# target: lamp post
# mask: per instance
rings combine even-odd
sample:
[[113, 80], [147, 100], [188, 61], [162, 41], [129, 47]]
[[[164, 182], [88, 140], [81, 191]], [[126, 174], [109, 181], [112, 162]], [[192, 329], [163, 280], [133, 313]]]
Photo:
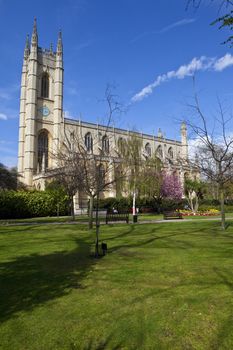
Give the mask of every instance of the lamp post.
[[136, 192], [134, 189], [133, 196], [133, 205], [132, 209], [133, 219], [133, 223], [136, 223], [137, 221], [137, 216], [138, 216], [136, 212]]

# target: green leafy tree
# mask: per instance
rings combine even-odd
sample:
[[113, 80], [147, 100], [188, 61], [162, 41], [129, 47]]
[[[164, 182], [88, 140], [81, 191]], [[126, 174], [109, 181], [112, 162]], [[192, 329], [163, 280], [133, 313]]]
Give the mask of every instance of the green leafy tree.
[[139, 191], [140, 195], [143, 197], [156, 200], [156, 201], [160, 201], [162, 196], [161, 192], [163, 180], [162, 165], [162, 163], [160, 159], [155, 154], [151, 157], [147, 158], [142, 165], [140, 172]]
[[53, 181], [47, 183], [46, 186], [46, 192], [50, 193], [53, 197], [54, 201], [56, 202], [57, 210], [57, 216], [59, 216], [62, 211], [61, 202], [64, 206], [64, 202], [68, 204], [68, 199], [69, 199], [66, 193], [66, 191], [63, 184], [59, 183], [57, 180], [53, 180]]
[[123, 182], [121, 188], [125, 194], [133, 196], [133, 205], [135, 200], [136, 204], [140, 198], [156, 199], [158, 203], [161, 198], [161, 187], [163, 179], [162, 174], [162, 163], [156, 154], [149, 154], [145, 151], [143, 151], [143, 144], [141, 136], [135, 132], [128, 135], [127, 139], [120, 139], [118, 144], [119, 156], [121, 160], [120, 165], [124, 170]]
[[[219, 5], [219, 10], [224, 11], [223, 15], [222, 15], [214, 20], [211, 24], [212, 25], [218, 24], [220, 29], [226, 28], [232, 31], [233, 27], [233, 1], [231, 0], [222, 0]], [[203, 1], [204, 0], [188, 0], [187, 3], [187, 8], [191, 5], [195, 8], [199, 8]], [[233, 35], [231, 35], [223, 42], [224, 44], [229, 43], [232, 45], [233, 39]], [[218, 2], [218, 0], [208, 0], [211, 2]]]
[[24, 187], [20, 182], [18, 179], [19, 176], [16, 168], [12, 168], [10, 169], [0, 163], [0, 189], [3, 190], [17, 190], [17, 188], [22, 188]]

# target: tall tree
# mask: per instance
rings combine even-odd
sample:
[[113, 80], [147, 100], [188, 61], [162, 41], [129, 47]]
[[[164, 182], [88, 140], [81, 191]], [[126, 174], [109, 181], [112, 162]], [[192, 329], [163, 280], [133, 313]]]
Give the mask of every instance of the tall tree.
[[[226, 28], [232, 31], [233, 27], [233, 1], [231, 0], [220, 0], [219, 6], [219, 10], [224, 14], [218, 17], [211, 23], [212, 25], [217, 24], [219, 25], [219, 29]], [[203, 1], [204, 0], [188, 0], [187, 3], [187, 8], [191, 5], [195, 8], [199, 8]], [[232, 46], [233, 39], [233, 35], [231, 35], [222, 43], [230, 43]], [[219, 2], [218, 0], [208, 0], [211, 2]]]
[[12, 168], [10, 169], [6, 167], [6, 166], [0, 163], [0, 190], [17, 190], [17, 188], [24, 188], [24, 187], [21, 182], [20, 182], [18, 173], [16, 168]]
[[160, 159], [155, 154], [150, 157], [147, 158], [142, 166], [141, 170], [140, 183], [139, 187], [141, 195], [150, 198], [152, 198], [157, 200], [161, 198], [161, 193], [163, 180], [162, 163]]
[[[111, 86], [107, 86], [104, 100], [107, 106], [106, 119], [108, 119], [104, 128], [105, 135], [100, 140], [99, 134], [93, 139], [91, 135], [88, 140], [81, 135], [78, 130], [73, 130], [71, 135], [68, 130], [64, 134], [63, 141], [61, 145], [58, 154], [54, 155], [57, 161], [58, 168], [55, 175], [66, 189], [70, 199], [72, 214], [74, 216], [73, 198], [76, 193], [85, 193], [89, 200], [89, 229], [93, 228], [93, 211], [94, 197], [96, 200], [96, 234], [95, 255], [99, 256], [99, 219], [98, 214], [100, 194], [111, 189], [116, 180], [116, 174], [118, 174], [119, 163], [118, 155], [113, 152], [110, 148], [111, 140], [114, 136], [113, 130], [112, 126], [114, 120], [118, 114], [122, 112], [121, 106], [112, 92]], [[120, 176], [118, 176], [118, 181], [122, 175], [122, 171]]]
[[232, 119], [231, 116], [227, 118], [220, 102], [218, 103], [219, 107], [219, 114], [217, 118], [213, 118], [212, 120], [214, 127], [212, 128], [208, 127], [209, 118], [204, 114], [201, 108], [197, 94], [195, 94], [194, 100], [194, 104], [189, 106], [193, 113], [192, 120], [186, 120], [187, 124], [193, 132], [197, 140], [197, 144], [195, 154], [195, 159], [192, 164], [198, 169], [203, 176], [218, 186], [221, 208], [221, 221], [222, 229], [225, 229], [224, 185], [233, 180], [233, 136], [228, 132], [230, 123]]

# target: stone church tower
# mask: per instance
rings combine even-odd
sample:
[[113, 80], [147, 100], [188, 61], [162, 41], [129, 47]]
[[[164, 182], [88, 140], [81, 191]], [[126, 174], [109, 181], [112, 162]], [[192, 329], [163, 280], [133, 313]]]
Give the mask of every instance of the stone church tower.
[[43, 49], [38, 46], [38, 39], [36, 19], [35, 18], [31, 42], [29, 42], [29, 37], [27, 37], [24, 53], [21, 84], [19, 131], [18, 164], [18, 171], [21, 176], [21, 181], [30, 187], [40, 182], [46, 169], [55, 167], [54, 161], [50, 155], [56, 153], [61, 135], [63, 122], [63, 49], [61, 33], [59, 33], [56, 52], [54, 52], [51, 44], [50, 49]]

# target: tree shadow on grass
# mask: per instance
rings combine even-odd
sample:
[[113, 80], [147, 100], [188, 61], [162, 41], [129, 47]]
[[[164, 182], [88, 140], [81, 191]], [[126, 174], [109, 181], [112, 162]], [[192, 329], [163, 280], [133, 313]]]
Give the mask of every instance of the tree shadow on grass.
[[[127, 226], [128, 230], [124, 231], [125, 229], [125, 227], [122, 227], [123, 232], [119, 234], [114, 233], [113, 237], [109, 237], [105, 239], [108, 241], [115, 240], [121, 238], [123, 238], [133, 233], [134, 230], [135, 232], [135, 226], [133, 225], [129, 225], [131, 226]], [[110, 227], [114, 227], [114, 225], [109, 224], [108, 226]]]
[[221, 325], [217, 331], [214, 339], [211, 346], [211, 349], [215, 350], [222, 349], [232, 349], [231, 343], [232, 345], [233, 327], [233, 316], [232, 314], [226, 318], [225, 321], [222, 322]]
[[226, 285], [232, 292], [233, 290], [233, 274], [231, 271], [231, 276], [229, 276], [229, 271], [221, 267], [219, 268], [214, 267], [213, 270], [216, 274], [223, 285]]
[[71, 347], [72, 350], [105, 350], [109, 349], [114, 350], [118, 350], [122, 349], [122, 345], [121, 343], [114, 345], [111, 344], [112, 336], [112, 334], [111, 334], [104, 340], [100, 341], [97, 343], [93, 340], [88, 341], [88, 342], [85, 346], [80, 349], [80, 347]]
[[83, 279], [87, 276], [96, 260], [90, 258], [91, 248], [90, 243], [87, 239], [76, 239], [77, 244], [77, 248], [72, 251], [55, 252], [51, 254], [45, 255], [34, 254], [29, 256], [25, 256], [19, 257], [12, 261], [5, 262], [0, 264], [0, 322], [4, 321], [21, 311], [28, 311], [39, 305], [43, 304], [58, 297], [68, 294], [73, 289], [83, 288], [82, 283]]
[[[183, 235], [187, 235], [187, 232], [182, 232], [184, 231], [177, 232], [170, 234], [164, 234], [161, 236], [157, 236], [156, 233], [160, 234], [159, 228], [157, 227], [155, 228], [154, 228], [149, 232], [145, 238], [141, 238], [139, 235], [139, 239], [135, 242], [133, 244], [130, 240], [129, 243], [114, 246], [108, 250], [110, 251], [108, 252], [115, 252], [123, 248], [133, 248], [142, 247], [146, 245], [149, 245], [154, 242], [158, 240], [160, 240], [164, 241], [164, 243], [170, 238], [179, 236]], [[177, 241], [172, 241], [172, 246], [177, 245], [177, 247], [185, 249], [194, 247], [193, 246], [193, 244], [189, 242], [185, 241], [181, 241], [175, 240]], [[128, 231], [121, 235], [121, 238], [131, 233]], [[110, 239], [114, 240], [114, 237]], [[105, 240], [109, 242], [109, 239]], [[120, 236], [116, 237], [117, 238]]]

